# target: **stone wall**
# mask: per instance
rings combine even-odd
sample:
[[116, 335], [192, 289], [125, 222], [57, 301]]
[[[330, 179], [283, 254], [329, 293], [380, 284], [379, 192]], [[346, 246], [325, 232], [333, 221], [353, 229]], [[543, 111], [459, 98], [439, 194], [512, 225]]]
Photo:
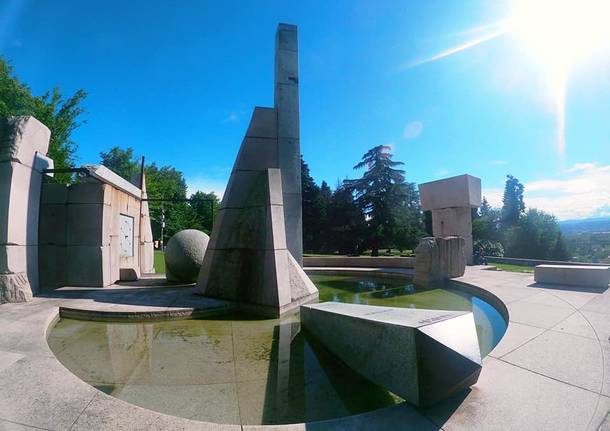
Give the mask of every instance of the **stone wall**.
[[42, 169], [53, 165], [51, 160], [45, 157], [48, 147], [50, 136], [49, 129], [33, 117], [24, 116], [0, 118], [0, 302], [21, 302], [30, 300], [39, 289], [38, 266], [38, 233], [39, 207], [42, 178]]
[[[44, 289], [54, 289], [65, 285], [76, 286], [105, 287], [121, 279], [121, 270], [132, 269], [132, 274], [139, 275], [140, 269], [140, 204], [139, 199], [112, 186], [95, 180], [69, 185], [50, 183], [43, 183], [40, 212], [40, 270], [41, 284]], [[133, 249], [132, 256], [122, 255], [120, 245], [121, 237], [120, 214], [133, 217]]]
[[309, 257], [304, 257], [303, 261], [305, 267], [330, 267], [375, 268], [406, 268], [404, 269], [414, 268], [416, 259], [413, 257], [379, 257], [359, 256], [355, 257], [345, 256], [311, 256]]

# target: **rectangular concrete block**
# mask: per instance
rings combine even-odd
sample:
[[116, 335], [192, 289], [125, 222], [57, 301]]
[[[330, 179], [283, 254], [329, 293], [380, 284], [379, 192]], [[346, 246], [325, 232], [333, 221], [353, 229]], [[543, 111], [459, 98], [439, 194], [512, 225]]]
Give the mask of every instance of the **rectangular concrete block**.
[[111, 186], [116, 189], [118, 189], [132, 196], [139, 198], [141, 197], [141, 190], [129, 181], [123, 178], [108, 168], [102, 165], [94, 165], [89, 164], [81, 166], [87, 170], [90, 176], [102, 183]]
[[34, 166], [34, 161], [36, 152], [46, 155], [48, 148], [50, 137], [50, 130], [43, 124], [35, 118], [31, 116], [14, 116], [0, 119], [0, 161], [15, 161], [31, 168]]
[[273, 108], [255, 107], [251, 119], [246, 136], [253, 138], [264, 138], [277, 139], [277, 111]]
[[66, 246], [50, 245], [41, 245], [39, 248], [39, 263], [40, 285], [41, 291], [53, 290], [66, 285], [67, 281], [66, 262]]
[[66, 230], [67, 208], [66, 204], [41, 204], [40, 209], [39, 236], [39, 243], [43, 244], [66, 245]]
[[541, 283], [601, 288], [607, 288], [610, 283], [610, 266], [581, 266], [559, 265], [539, 265], [535, 267], [534, 278], [537, 283]]
[[0, 219], [0, 244], [8, 244], [31, 245], [37, 244], [38, 239], [39, 205], [42, 180], [41, 174], [22, 164], [15, 162], [0, 162]]
[[[298, 86], [290, 84], [281, 84], [276, 84], [276, 89], [275, 106], [278, 111], [278, 139], [284, 138], [299, 139], [300, 135], [299, 106], [299, 97]], [[280, 146], [283, 144], [280, 141]]]
[[282, 185], [284, 194], [301, 194], [301, 179], [300, 148], [300, 143], [298, 139], [282, 138], [279, 150], [279, 163], [282, 170]]
[[120, 237], [117, 235], [111, 235], [110, 238], [109, 266], [110, 275], [110, 279], [113, 283], [120, 279], [120, 269], [121, 265], [120, 248]]
[[83, 182], [70, 185], [68, 193], [68, 203], [73, 204], [110, 204], [110, 202], [106, 200], [106, 194], [108, 190], [106, 185], [102, 183], [92, 181], [90, 182]]
[[242, 207], [245, 202], [252, 200], [258, 200], [259, 196], [268, 195], [264, 186], [264, 182], [266, 174], [264, 171], [245, 171], [239, 170], [232, 173], [221, 203], [220, 209]]
[[270, 168], [278, 168], [277, 140], [268, 138], [253, 138], [247, 137], [243, 140], [250, 142], [247, 144], [243, 143], [239, 152], [234, 166], [234, 170], [260, 170]]
[[68, 186], [64, 184], [56, 183], [42, 183], [41, 200], [41, 204], [66, 204], [68, 197]]
[[105, 246], [67, 246], [67, 253], [66, 264], [67, 272], [67, 283], [71, 286], [96, 287], [104, 287], [111, 284], [110, 275], [110, 245]]
[[468, 175], [462, 175], [453, 177], [421, 184], [419, 186], [422, 210], [430, 210], [454, 207], [465, 207], [472, 208], [479, 207], [481, 203], [481, 179]]
[[69, 204], [67, 207], [66, 245], [85, 245], [96, 246], [109, 245], [110, 241], [110, 233], [107, 226], [104, 226], [104, 210], [105, 206], [102, 204]]

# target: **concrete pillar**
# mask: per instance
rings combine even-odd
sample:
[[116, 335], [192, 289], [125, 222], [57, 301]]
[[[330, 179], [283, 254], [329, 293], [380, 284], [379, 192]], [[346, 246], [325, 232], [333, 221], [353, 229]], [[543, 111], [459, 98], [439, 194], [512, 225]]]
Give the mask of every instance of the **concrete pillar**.
[[282, 172], [282, 183], [284, 207], [284, 216], [288, 250], [302, 267], [303, 242], [302, 237], [302, 213], [300, 147], [299, 114], [298, 38], [296, 25], [279, 24], [276, 34], [275, 65], [275, 86], [274, 105], [277, 112], [277, 122], [279, 167]]
[[464, 238], [464, 251], [467, 264], [471, 265], [473, 261], [473, 247], [472, 228], [471, 209], [479, 207], [481, 203], [481, 179], [468, 175], [462, 175], [431, 182], [420, 184], [419, 187], [422, 209], [432, 211], [433, 236], [437, 237], [460, 236]]
[[52, 166], [52, 161], [46, 157], [50, 136], [50, 130], [32, 116], [17, 116], [0, 119], [0, 302], [28, 302], [39, 289], [38, 264], [38, 238], [40, 197], [42, 181], [42, 169]]

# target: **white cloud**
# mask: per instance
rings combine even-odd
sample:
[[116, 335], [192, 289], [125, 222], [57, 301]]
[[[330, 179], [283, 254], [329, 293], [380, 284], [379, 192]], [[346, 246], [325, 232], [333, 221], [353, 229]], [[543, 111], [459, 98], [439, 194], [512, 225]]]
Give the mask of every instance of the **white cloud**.
[[507, 161], [503, 160], [492, 160], [494, 161], [489, 161], [488, 164], [493, 166], [497, 166], [506, 165], [507, 163]]
[[186, 178], [188, 196], [198, 191], [201, 191], [207, 193], [214, 192], [221, 199], [223, 195], [227, 184], [227, 181], [217, 179], [213, 179], [199, 176], [195, 177]]
[[525, 184], [525, 202], [528, 207], [537, 208], [553, 213], [560, 219], [575, 219], [610, 215], [610, 165], [600, 166], [595, 163], [580, 163], [564, 171], [563, 178], [536, 181]]
[[[539, 180], [530, 182], [524, 184], [524, 199], [527, 208], [536, 208], [553, 214], [560, 220], [610, 216], [610, 165], [602, 166], [595, 163], [581, 163], [573, 166], [563, 172], [560, 178]], [[493, 207], [502, 207], [503, 189], [484, 189], [483, 194]]]
[[238, 122], [240, 118], [240, 114], [237, 112], [231, 112], [226, 115], [222, 122], [225, 123], [233, 123]]
[[411, 121], [405, 126], [403, 134], [404, 138], [408, 140], [412, 139], [416, 139], [421, 133], [423, 130], [423, 123], [419, 121]]
[[482, 196], [485, 197], [489, 204], [493, 207], [498, 208], [502, 206], [503, 189], [497, 188], [491, 188], [487, 189], [482, 189]]
[[435, 175], [438, 176], [442, 177], [446, 176], [451, 172], [447, 169], [442, 168], [435, 171]]

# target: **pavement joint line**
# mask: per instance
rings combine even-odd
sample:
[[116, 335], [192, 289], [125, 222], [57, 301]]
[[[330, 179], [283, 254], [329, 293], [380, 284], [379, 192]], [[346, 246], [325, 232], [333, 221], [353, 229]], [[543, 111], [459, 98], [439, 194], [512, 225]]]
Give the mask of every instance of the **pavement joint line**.
[[581, 386], [561, 380], [557, 378], [544, 374], [540, 372], [529, 369], [506, 360], [502, 358], [493, 358], [495, 359], [504, 362], [504, 363], [532, 373], [555, 381], [572, 387], [580, 389], [599, 396], [605, 396], [601, 392], [597, 392], [593, 390], [585, 388]]
[[96, 390], [92, 397], [86, 405], [78, 415], [72, 423], [68, 429], [69, 430], [71, 430], [82, 415], [85, 411], [91, 404], [98, 394]]
[[47, 431], [54, 431], [48, 428], [44, 428], [32, 425], [30, 425], [16, 421], [7, 419], [5, 418], [0, 418], [0, 421], [2, 421], [19, 425], [24, 426], [30, 428], [42, 430]]

